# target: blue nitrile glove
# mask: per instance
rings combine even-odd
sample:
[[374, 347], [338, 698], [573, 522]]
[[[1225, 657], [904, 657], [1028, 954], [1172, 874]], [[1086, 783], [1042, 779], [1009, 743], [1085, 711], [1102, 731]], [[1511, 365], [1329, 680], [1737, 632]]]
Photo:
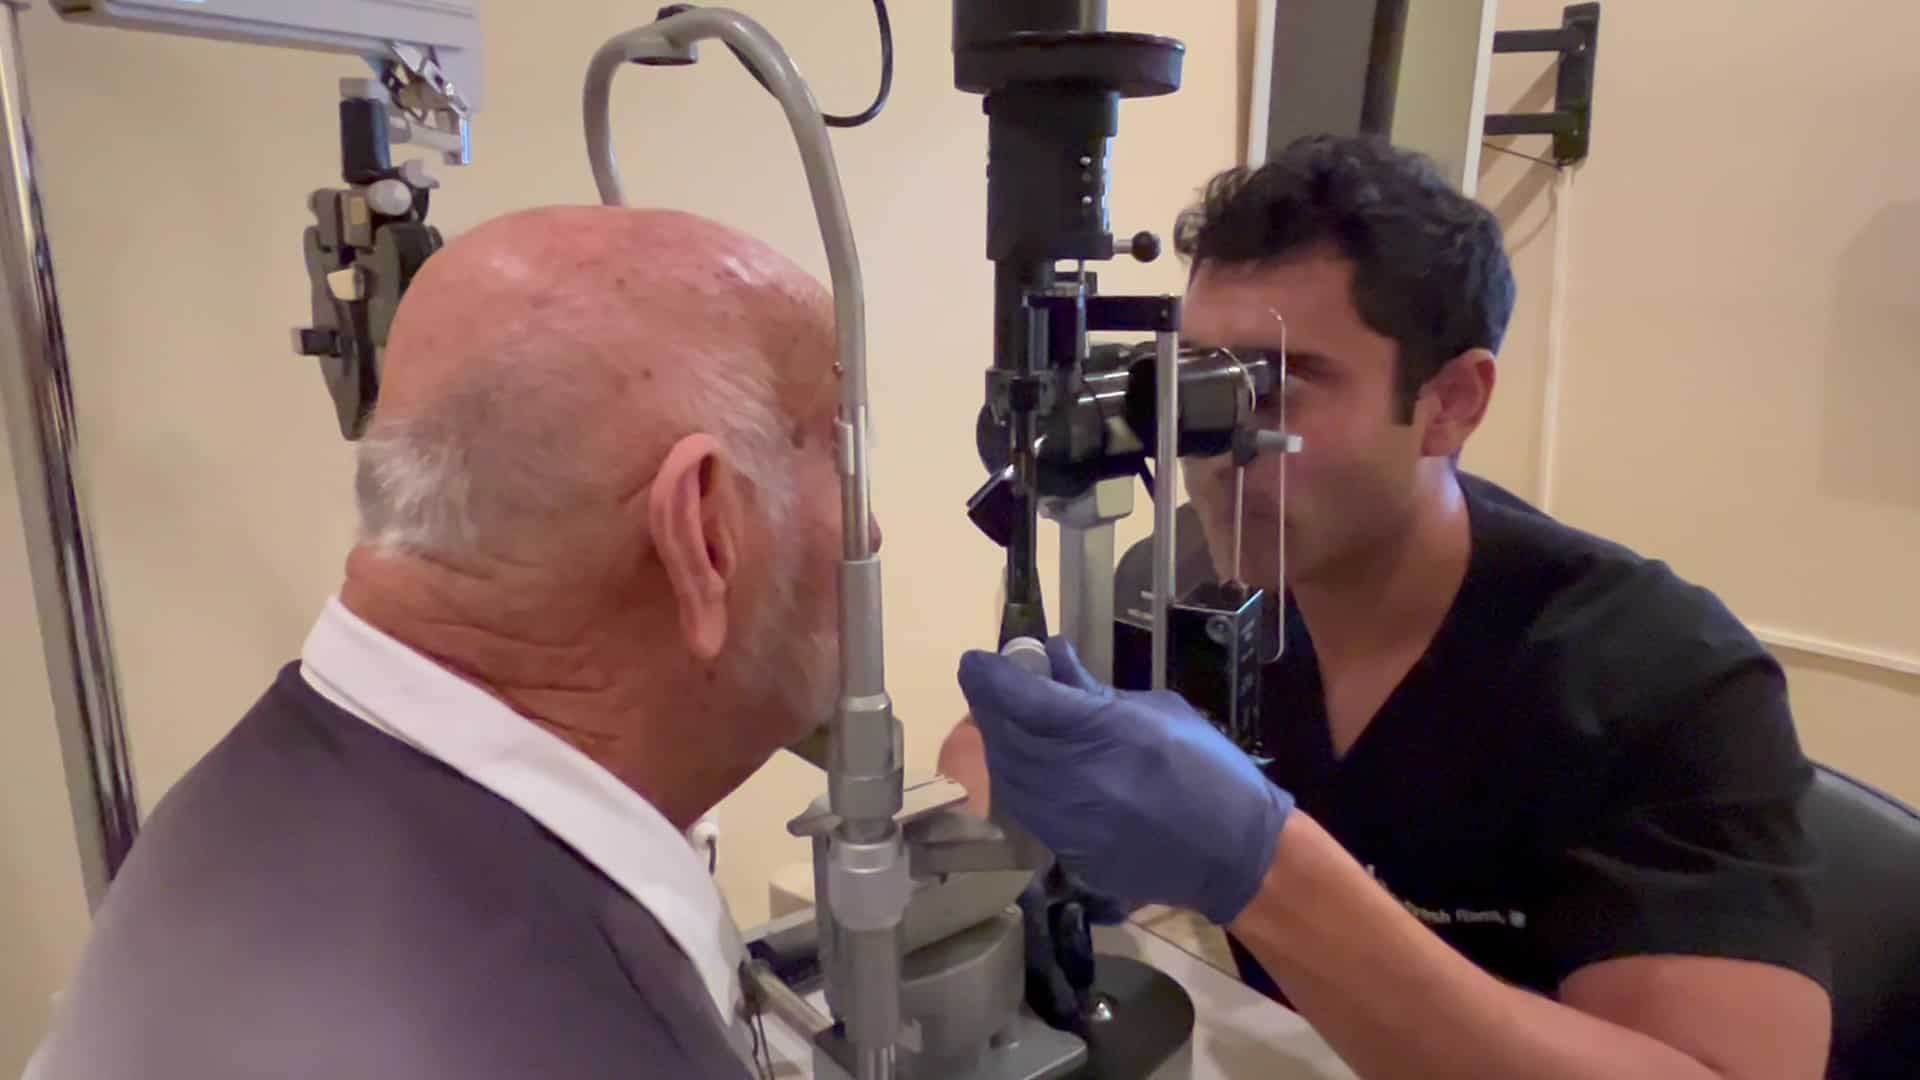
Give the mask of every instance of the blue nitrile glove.
[[1293, 798], [1267, 780], [1254, 763], [1181, 698], [1170, 692], [1118, 692], [1093, 680], [1063, 638], [1046, 644], [1054, 679], [1042, 679], [994, 653], [971, 651], [962, 658], [958, 679], [984, 743], [994, 808], [1012, 817], [1052, 851], [1067, 870], [1097, 892], [1139, 903], [1161, 903], [1195, 910], [1219, 924], [1229, 923], [1251, 902], [1270, 864], [1277, 837], [1293, 807]]

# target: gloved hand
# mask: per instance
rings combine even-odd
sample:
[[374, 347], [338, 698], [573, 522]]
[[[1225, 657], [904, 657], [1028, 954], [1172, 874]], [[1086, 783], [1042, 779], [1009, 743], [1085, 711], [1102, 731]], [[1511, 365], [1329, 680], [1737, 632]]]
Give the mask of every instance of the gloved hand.
[[1041, 679], [994, 653], [974, 651], [962, 657], [958, 678], [985, 743], [993, 806], [1025, 827], [1092, 890], [1137, 903], [1160, 903], [1193, 909], [1219, 924], [1230, 923], [1252, 900], [1267, 870], [1280, 831], [1293, 807], [1293, 797], [1273, 785], [1245, 755], [1175, 693], [1121, 693], [1097, 683], [1081, 666], [1069, 643], [1057, 637], [1046, 645], [1054, 679]]

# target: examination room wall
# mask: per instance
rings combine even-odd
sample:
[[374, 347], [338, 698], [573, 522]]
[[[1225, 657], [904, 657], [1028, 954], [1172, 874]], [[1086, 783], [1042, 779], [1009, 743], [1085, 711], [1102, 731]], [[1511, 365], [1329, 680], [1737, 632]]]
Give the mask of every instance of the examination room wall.
[[[1670, 561], [1679, 572], [1713, 589], [1770, 644], [1786, 666], [1801, 737], [1812, 756], [1920, 804], [1920, 423], [1920, 182], [1920, 76], [1907, 45], [1920, 37], [1920, 7], [1855, 0], [1818, 4], [1781, 0], [1661, 4], [1626, 1], [1603, 4], [1590, 159], [1568, 177], [1497, 151], [1483, 152], [1479, 195], [1505, 222], [1521, 288], [1492, 414], [1466, 461], [1535, 500], [1547, 484], [1556, 515]], [[1550, 60], [1518, 54], [1494, 58], [1489, 112], [1553, 109]], [[1557, 27], [1562, 5], [1542, 0], [1502, 0], [1500, 28]], [[1558, 365], [1557, 407], [1543, 425], [1547, 369]], [[1545, 137], [1499, 140], [1515, 152], [1547, 153]]]
[[[357, 71], [351, 61], [63, 25], [35, 4], [25, 24], [46, 206], [71, 338], [85, 486], [103, 564], [143, 806], [148, 808], [235, 721], [298, 648], [312, 617], [335, 584], [352, 529], [349, 447], [338, 438], [315, 363], [288, 355], [287, 330], [305, 319], [309, 299], [299, 249], [309, 191], [337, 182], [336, 83]], [[958, 652], [992, 637], [998, 553], [965, 519], [963, 502], [982, 478], [971, 431], [990, 355], [990, 266], [984, 258], [985, 125], [980, 100], [951, 88], [949, 4], [893, 3], [898, 65], [892, 102], [876, 124], [834, 136], [866, 273], [875, 420], [876, 506], [884, 522], [889, 678], [908, 731], [908, 763], [929, 767], [940, 737], [964, 709], [952, 677]], [[74, 961], [87, 924], [15, 506], [10, 496], [0, 514], [0, 657], [9, 704], [0, 796], [0, 1074], [14, 1074], [44, 1027], [48, 1000]], [[825, 261], [794, 148], [776, 107], [720, 50], [709, 47], [702, 65], [686, 71], [626, 70], [615, 87], [618, 145], [631, 201], [702, 211], [765, 237], [825, 277]], [[587, 59], [603, 39], [651, 13], [650, 3], [484, 3], [488, 82], [470, 169], [442, 169], [433, 218], [451, 232], [517, 206], [595, 200], [581, 133], [580, 90]], [[1113, 26], [1171, 33], [1189, 44], [1186, 86], [1178, 96], [1125, 105], [1113, 163], [1113, 220], [1118, 229], [1163, 229], [1207, 173], [1236, 154], [1236, 22], [1232, 4], [1112, 0]], [[870, 100], [878, 76], [872, 6], [864, 0], [738, 0], [783, 40], [830, 111], [855, 112]], [[720, 869], [728, 897], [743, 924], [765, 916], [767, 872], [806, 853], [782, 828], [823, 787], [818, 773], [779, 759], [723, 806]], [[1183, 277], [1175, 259], [1103, 270], [1105, 288], [1178, 291]]]

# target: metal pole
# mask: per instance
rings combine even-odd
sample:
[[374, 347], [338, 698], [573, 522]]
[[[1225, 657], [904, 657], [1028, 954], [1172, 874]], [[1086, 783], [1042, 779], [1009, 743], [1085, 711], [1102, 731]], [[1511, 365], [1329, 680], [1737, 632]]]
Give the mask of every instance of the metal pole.
[[1132, 476], [1102, 480], [1090, 490], [1077, 498], [1048, 502], [1042, 511], [1058, 523], [1060, 532], [1060, 569], [1061, 633], [1072, 642], [1085, 669], [1103, 684], [1113, 682], [1115, 524], [1133, 511]]
[[4, 114], [6, 165], [0, 207], [0, 270], [12, 335], [0, 364], [0, 384], [55, 719], [59, 734], [84, 883], [90, 907], [97, 909], [136, 836], [139, 816], [103, 591], [94, 560], [91, 533], [75, 482], [76, 437], [67, 347], [36, 180], [19, 22], [23, 0], [0, 0], [5, 9], [0, 38], [0, 109]]
[[1063, 521], [1060, 527], [1060, 575], [1062, 603], [1062, 632], [1072, 641], [1086, 671], [1105, 684], [1112, 682], [1112, 665], [1114, 589], [1113, 579], [1115, 544], [1114, 527], [1110, 522], [1079, 526]]
[[1175, 585], [1178, 466], [1178, 419], [1179, 415], [1178, 332], [1161, 330], [1156, 336], [1157, 439], [1154, 500], [1153, 619], [1151, 689], [1166, 690], [1170, 629], [1170, 602]]

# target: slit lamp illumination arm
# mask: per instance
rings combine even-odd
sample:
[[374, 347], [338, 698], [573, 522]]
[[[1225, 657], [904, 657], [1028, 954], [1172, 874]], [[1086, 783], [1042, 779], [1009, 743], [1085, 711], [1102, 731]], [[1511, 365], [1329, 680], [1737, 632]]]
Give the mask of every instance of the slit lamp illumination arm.
[[830, 970], [830, 999], [840, 1004], [860, 1080], [893, 1076], [895, 1045], [901, 1026], [899, 933], [910, 889], [909, 862], [896, 815], [902, 808], [901, 732], [884, 685], [880, 563], [872, 548], [863, 291], [857, 252], [825, 120], [807, 84], [777, 41], [754, 21], [734, 11], [691, 7], [609, 40], [595, 55], [588, 71], [583, 100], [587, 144], [602, 202], [625, 205], [611, 138], [610, 94], [613, 78], [625, 65], [674, 66], [695, 62], [698, 42], [718, 38], [779, 101], [796, 138], [830, 265], [835, 310], [840, 397], [837, 430], [837, 469], [841, 478], [843, 547], [840, 580], [841, 697], [828, 756], [829, 799], [836, 821], [831, 836], [823, 905], [844, 934], [845, 960]]

